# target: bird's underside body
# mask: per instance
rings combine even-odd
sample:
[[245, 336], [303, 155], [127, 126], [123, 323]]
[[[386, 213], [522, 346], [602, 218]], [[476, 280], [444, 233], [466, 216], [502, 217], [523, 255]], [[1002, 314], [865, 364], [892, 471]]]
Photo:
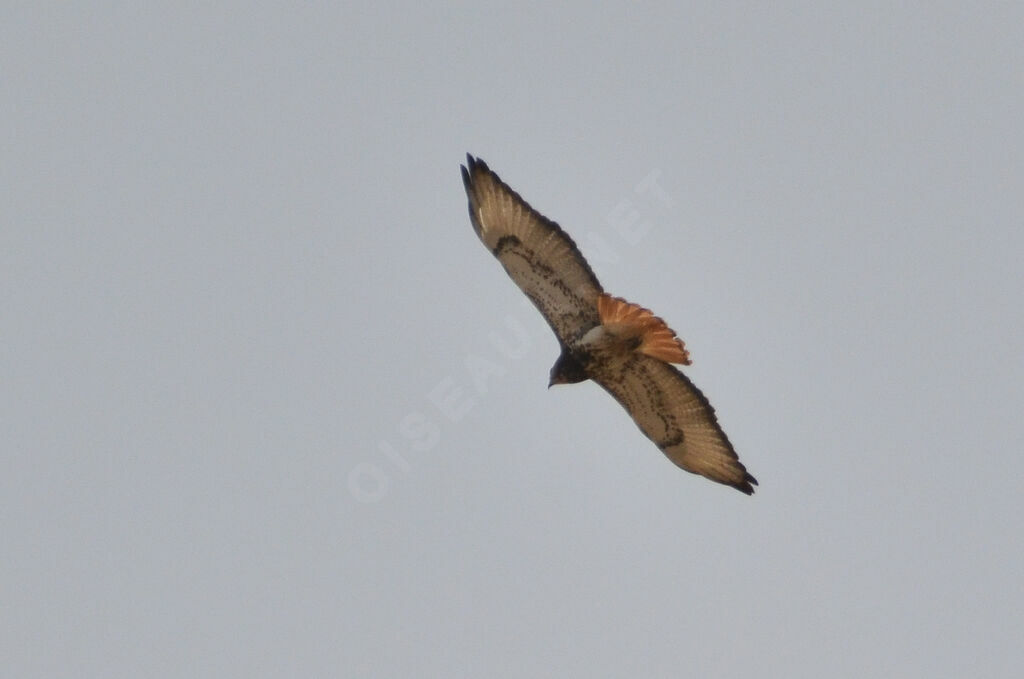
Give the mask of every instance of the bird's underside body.
[[481, 161], [470, 156], [462, 170], [472, 224], [479, 237], [550, 324], [561, 345], [561, 353], [551, 371], [549, 385], [580, 382], [591, 378], [624, 406], [644, 434], [656, 444], [670, 460], [683, 469], [751, 494], [757, 482], [740, 461], [706, 398], [672, 363], [690, 365], [689, 355], [682, 342], [663, 321], [644, 308], [606, 294], [572, 239], [556, 224], [534, 210]]

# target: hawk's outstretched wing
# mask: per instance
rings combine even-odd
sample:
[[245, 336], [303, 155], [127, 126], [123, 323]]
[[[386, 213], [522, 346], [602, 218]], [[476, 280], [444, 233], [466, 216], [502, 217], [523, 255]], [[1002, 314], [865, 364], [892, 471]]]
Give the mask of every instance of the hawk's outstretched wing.
[[712, 407], [698, 388], [683, 374], [667, 362], [636, 352], [625, 353], [611, 352], [601, 357], [606, 359], [595, 364], [590, 376], [622, 404], [646, 436], [654, 442], [674, 464], [685, 470], [733, 487], [747, 494], [752, 494], [757, 481], [745, 468], [718, 422]]
[[469, 212], [474, 229], [487, 248], [496, 256], [512, 279], [534, 303], [548, 322], [562, 344], [568, 344], [582, 332], [600, 323], [596, 301], [602, 290], [600, 283], [571, 238], [555, 223], [534, 210], [480, 160], [467, 155], [467, 166], [462, 166], [462, 175], [469, 201]]

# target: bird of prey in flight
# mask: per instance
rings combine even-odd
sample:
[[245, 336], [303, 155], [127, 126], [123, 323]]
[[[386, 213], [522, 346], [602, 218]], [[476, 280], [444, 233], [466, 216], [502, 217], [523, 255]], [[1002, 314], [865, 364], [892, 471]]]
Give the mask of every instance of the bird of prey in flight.
[[757, 481], [744, 467], [718, 422], [714, 410], [700, 390], [672, 364], [690, 365], [690, 358], [683, 343], [661, 318], [644, 308], [607, 294], [570, 236], [555, 223], [537, 212], [479, 159], [467, 155], [467, 164], [460, 169], [468, 198], [469, 215], [476, 234], [543, 315], [559, 340], [561, 352], [550, 372], [549, 385], [575, 383], [590, 379], [606, 389], [627, 411], [642, 431], [678, 467], [752, 495]]

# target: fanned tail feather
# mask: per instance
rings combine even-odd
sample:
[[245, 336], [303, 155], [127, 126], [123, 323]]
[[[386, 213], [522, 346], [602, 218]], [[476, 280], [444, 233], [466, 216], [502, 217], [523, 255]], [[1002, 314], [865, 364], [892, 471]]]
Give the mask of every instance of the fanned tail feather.
[[660, 317], [654, 316], [650, 310], [617, 297], [602, 293], [598, 299], [598, 310], [602, 324], [616, 334], [628, 336], [638, 336], [641, 341], [636, 350], [647, 355], [669, 363], [691, 365], [689, 354], [684, 344]]

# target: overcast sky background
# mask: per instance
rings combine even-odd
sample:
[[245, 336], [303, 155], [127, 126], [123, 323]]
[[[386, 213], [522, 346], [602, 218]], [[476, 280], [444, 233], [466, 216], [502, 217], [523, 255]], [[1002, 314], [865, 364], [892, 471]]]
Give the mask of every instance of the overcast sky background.
[[[0, 275], [3, 447], [0, 504], [0, 659], [6, 677], [424, 676], [553, 677], [1013, 677], [1024, 663], [1024, 468], [1024, 275], [1023, 11], [1017, 3], [912, 3], [659, 6], [564, 3], [558, 10], [472, 3], [451, 7], [212, 4], [10, 4], [1, 7]], [[527, 200], [574, 235], [607, 290], [653, 309], [684, 337], [695, 364], [686, 372], [704, 390], [760, 489], [752, 498], [674, 468], [596, 384], [545, 389], [556, 340], [471, 230], [458, 168], [467, 151], [482, 157]]]

